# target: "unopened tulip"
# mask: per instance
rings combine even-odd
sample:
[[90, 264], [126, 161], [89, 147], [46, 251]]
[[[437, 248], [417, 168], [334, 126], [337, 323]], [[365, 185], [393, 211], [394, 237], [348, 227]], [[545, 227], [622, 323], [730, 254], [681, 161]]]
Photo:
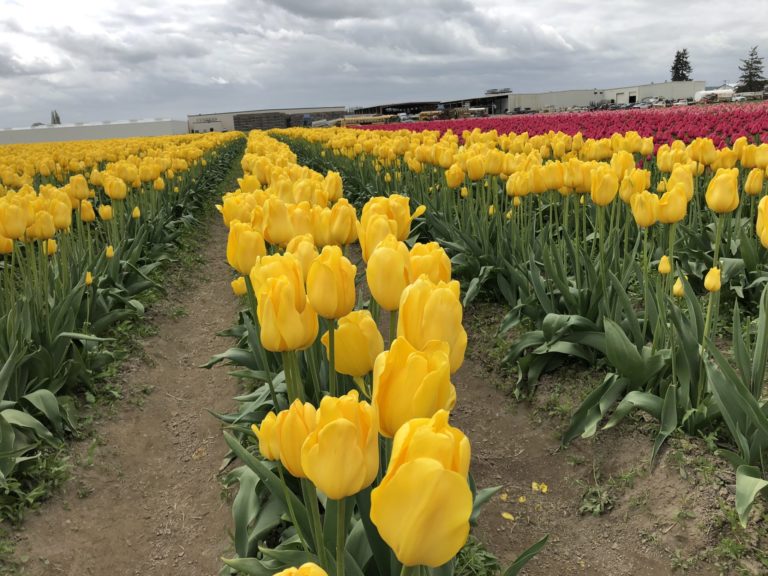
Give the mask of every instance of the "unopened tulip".
[[10, 203], [0, 204], [0, 234], [10, 239], [19, 240], [23, 238], [27, 227], [28, 218], [28, 214], [21, 206]]
[[[338, 320], [338, 327], [334, 329], [335, 345], [335, 370], [340, 373], [354, 377], [361, 377], [372, 371], [376, 359], [382, 352], [384, 348], [383, 338], [369, 311], [365, 310], [353, 311]], [[329, 335], [326, 331], [321, 338], [330, 359], [329, 340]]]
[[760, 201], [758, 205], [758, 214], [756, 224], [756, 232], [764, 248], [768, 248], [768, 196], [764, 196]]
[[739, 205], [738, 184], [738, 168], [731, 169], [719, 169], [708, 185], [705, 197], [707, 205], [711, 210], [719, 214], [729, 213], [736, 209]]
[[247, 287], [244, 276], [239, 276], [239, 277], [231, 281], [231, 286], [233, 293], [237, 296], [244, 296], [247, 292]]
[[113, 216], [113, 210], [111, 205], [101, 204], [98, 209], [99, 217], [104, 221], [108, 221], [112, 220]]
[[378, 420], [375, 409], [368, 402], [360, 401], [356, 389], [347, 394], [338, 398], [328, 396], [324, 396], [317, 411], [316, 427], [308, 436], [301, 449], [301, 462], [303, 471], [316, 487], [334, 501], [356, 494], [371, 484], [379, 471], [378, 430]]
[[105, 251], [105, 255], [107, 259], [112, 259], [114, 256], [114, 249], [112, 245], [108, 245]]
[[671, 189], [678, 185], [682, 185], [682, 190], [684, 191], [687, 201], [690, 201], [693, 197], [694, 190], [693, 187], [693, 175], [689, 166], [682, 164], [674, 165], [667, 183], [667, 188]]
[[330, 233], [331, 243], [338, 245], [347, 245], [356, 241], [358, 236], [357, 227], [357, 217], [355, 208], [344, 198], [340, 198], [333, 206], [330, 211]]
[[369, 257], [366, 273], [367, 282], [372, 295], [381, 308], [390, 311], [397, 310], [400, 303], [400, 298], [404, 289], [410, 284], [413, 277], [412, 273], [409, 250], [404, 242], [400, 242], [391, 234], [381, 241]]
[[266, 254], [266, 247], [261, 233], [253, 229], [249, 224], [238, 221], [233, 221], [230, 225], [226, 251], [228, 263], [242, 275], [249, 274], [254, 265], [258, 259]]
[[308, 562], [302, 565], [298, 568], [292, 567], [287, 568], [274, 575], [276, 576], [328, 576], [326, 571], [315, 563]]
[[675, 186], [667, 190], [658, 201], [658, 208], [657, 215], [659, 221], [665, 224], [672, 224], [681, 221], [685, 216], [687, 212], [687, 202], [683, 185], [677, 183]]
[[646, 191], [633, 195], [631, 201], [631, 211], [638, 227], [643, 228], [649, 227], [656, 223], [658, 219], [658, 212], [659, 198], [656, 194]]
[[321, 317], [328, 319], [337, 319], [350, 313], [354, 309], [356, 292], [355, 284], [356, 266], [343, 256], [341, 250], [338, 246], [325, 246], [320, 254], [311, 265], [307, 277], [307, 295], [314, 308]]
[[592, 201], [599, 206], [606, 206], [610, 204], [617, 194], [619, 186], [619, 181], [615, 172], [608, 167], [593, 169], [591, 173], [591, 189], [590, 189]]
[[410, 253], [410, 259], [414, 279], [426, 274], [433, 283], [437, 283], [441, 281], [448, 282], [451, 280], [451, 261], [444, 249], [436, 242], [431, 242], [424, 244], [417, 242], [412, 247]]
[[[261, 454], [265, 459], [275, 461], [280, 459], [279, 424], [283, 424], [279, 420], [275, 413], [270, 411], [263, 419], [260, 427], [256, 424], [252, 424], [251, 428], [253, 432], [259, 440], [259, 450]], [[285, 414], [285, 411], [280, 414]]]
[[298, 259], [290, 251], [285, 253], [268, 255], [258, 258], [251, 269], [249, 275], [254, 291], [258, 293], [259, 289], [269, 278], [283, 277], [291, 283], [294, 296], [294, 307], [298, 312], [302, 312], [306, 303], [306, 292], [301, 265]]
[[26, 232], [26, 236], [30, 239], [45, 240], [53, 237], [56, 232], [55, 224], [52, 216], [48, 211], [40, 210], [34, 214], [34, 217], [31, 223], [27, 228]]
[[135, 206], [132, 211], [131, 216], [132, 218], [136, 220], [140, 218], [141, 216], [141, 212], [139, 207]]
[[764, 176], [764, 171], [759, 168], [754, 168], [749, 173], [744, 185], [744, 192], [749, 195], [756, 196], [762, 192]]
[[[281, 412], [277, 417], [272, 434], [277, 434], [277, 449], [281, 462], [294, 478], [307, 478], [308, 476], [302, 462], [302, 448], [309, 436], [317, 428], [317, 411], [311, 403], [303, 403], [297, 399], [292, 403], [288, 409]], [[268, 450], [275, 450], [274, 441], [266, 440], [270, 444]], [[270, 433], [265, 431], [265, 435]]]
[[373, 214], [365, 223], [361, 222], [358, 225], [358, 234], [363, 260], [367, 262], [371, 254], [378, 244], [388, 235], [397, 233], [397, 223], [386, 216], [381, 214]]
[[324, 187], [329, 202], [335, 202], [341, 198], [343, 193], [343, 186], [342, 179], [339, 173], [334, 171], [328, 171], [324, 181]]
[[58, 245], [55, 239], [49, 239], [45, 241], [46, 247], [46, 252], [48, 256], [51, 256], [55, 254], [58, 250]]
[[125, 182], [123, 179], [115, 177], [109, 177], [104, 183], [105, 194], [111, 199], [115, 201], [124, 200], [127, 194], [127, 187]]
[[672, 270], [670, 259], [667, 255], [663, 255], [660, 260], [658, 267], [659, 274], [665, 275], [669, 274]]
[[450, 348], [450, 357], [451, 373], [455, 373], [463, 362], [467, 344], [467, 335], [462, 325], [463, 310], [459, 297], [459, 283], [455, 281], [434, 283], [422, 276], [404, 290], [401, 299], [398, 318], [397, 337], [403, 336], [417, 349], [424, 350], [430, 340], [440, 340], [448, 343]]
[[266, 200], [263, 206], [263, 232], [265, 240], [274, 245], [285, 246], [294, 235], [293, 228], [289, 216], [286, 204], [277, 198], [272, 197]]
[[318, 330], [318, 318], [316, 313], [309, 302], [305, 302], [303, 310], [297, 310], [295, 303], [295, 287], [284, 275], [274, 278], [270, 278], [262, 285], [257, 294], [257, 315], [260, 326], [261, 342], [265, 349], [274, 352], [301, 350], [310, 346], [315, 340]]
[[679, 298], [685, 295], [683, 283], [679, 277], [675, 282], [673, 286], [673, 295]]
[[86, 223], [95, 221], [96, 217], [94, 209], [91, 203], [87, 200], [82, 200], [80, 207], [80, 216], [82, 221]]
[[157, 177], [153, 182], [153, 189], [156, 191], [161, 191], [165, 189], [165, 182], [162, 177]]
[[460, 186], [464, 182], [465, 176], [464, 172], [458, 164], [453, 164], [445, 173], [445, 177], [447, 185], [451, 188], [456, 188]]
[[456, 391], [450, 380], [449, 345], [445, 342], [436, 340], [429, 342], [423, 351], [416, 350], [406, 339], [399, 337], [392, 342], [390, 350], [380, 354], [376, 360], [373, 382], [373, 403], [378, 410], [381, 435], [392, 438], [398, 429], [407, 421], [418, 417], [429, 418], [441, 409], [452, 411], [456, 401]]
[[87, 286], [91, 286], [93, 282], [93, 277], [91, 272], [87, 270], [85, 277], [85, 285]]
[[469, 521], [472, 511], [472, 494], [467, 480], [470, 458], [470, 443], [462, 432], [448, 424], [448, 412], [440, 410], [431, 418], [419, 418], [408, 421], [395, 434], [392, 453], [386, 474], [379, 486], [372, 491], [370, 516], [380, 535], [393, 551], [400, 562], [407, 566], [422, 565], [432, 567], [441, 566], [451, 560], [465, 544], [469, 531]]
[[471, 181], [475, 181], [483, 179], [486, 173], [486, 165], [484, 157], [481, 155], [476, 155], [466, 159], [466, 166], [467, 174]]
[[718, 292], [721, 288], [721, 275], [719, 267], [712, 267], [708, 272], [705, 277], [704, 282], [704, 288], [710, 292]]

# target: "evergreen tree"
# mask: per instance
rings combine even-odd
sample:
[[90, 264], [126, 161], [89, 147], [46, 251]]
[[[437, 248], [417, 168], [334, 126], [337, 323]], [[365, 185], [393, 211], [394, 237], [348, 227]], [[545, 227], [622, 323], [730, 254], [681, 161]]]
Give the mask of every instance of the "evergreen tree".
[[767, 79], [763, 75], [763, 58], [758, 56], [757, 50], [758, 46], [753, 46], [750, 51], [746, 59], [741, 60], [742, 64], [739, 68], [741, 75], [739, 79], [740, 85], [737, 92], [755, 92], [762, 91]]
[[690, 81], [691, 79], [692, 68], [689, 61], [687, 49], [683, 49], [676, 52], [673, 64], [671, 68], [671, 81]]
[[51, 122], [49, 122], [53, 125], [56, 125], [61, 124], [61, 121], [57, 111], [55, 110], [54, 109], [51, 113]]

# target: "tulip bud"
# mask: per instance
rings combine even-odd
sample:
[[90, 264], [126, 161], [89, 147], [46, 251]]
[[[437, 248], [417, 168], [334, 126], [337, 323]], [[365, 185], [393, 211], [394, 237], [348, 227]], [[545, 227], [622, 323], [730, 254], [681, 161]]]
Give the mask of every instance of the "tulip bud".
[[[270, 411], [263, 419], [260, 427], [253, 423], [251, 429], [259, 441], [259, 449], [261, 454], [265, 459], [274, 461], [280, 459], [280, 451], [279, 438], [280, 426], [282, 423], [281, 418]], [[284, 421], [286, 411], [280, 412]]]
[[464, 182], [465, 176], [464, 172], [458, 164], [452, 164], [449, 169], [445, 173], [445, 177], [448, 187], [453, 188], [457, 188]]
[[431, 567], [441, 566], [453, 558], [463, 546], [469, 533], [469, 521], [472, 511], [472, 495], [467, 479], [470, 457], [470, 444], [463, 432], [448, 425], [448, 413], [441, 409], [431, 418], [419, 418], [408, 421], [395, 434], [392, 454], [386, 474], [379, 486], [372, 491], [370, 517], [382, 538], [394, 552], [399, 561], [407, 566], [425, 565]]
[[716, 292], [720, 291], [721, 287], [721, 275], [719, 267], [712, 267], [708, 272], [705, 277], [704, 282], [704, 288], [710, 292]]
[[58, 250], [58, 245], [55, 239], [49, 239], [45, 241], [45, 249], [48, 256], [54, 255]]
[[[423, 276], [404, 289], [400, 302], [397, 331], [397, 336], [405, 337], [413, 346], [420, 350], [424, 350], [430, 340], [439, 340], [447, 342], [450, 348], [451, 373], [455, 373], [463, 362], [467, 344], [467, 335], [462, 325], [463, 310], [459, 297], [460, 286], [457, 281], [433, 283]], [[434, 319], [441, 319], [437, 323]]]
[[124, 200], [127, 194], [127, 187], [125, 182], [123, 179], [115, 177], [108, 177], [104, 182], [104, 187], [106, 195], [111, 199], [115, 201]]
[[331, 209], [330, 218], [330, 238], [332, 244], [341, 245], [345, 245], [350, 244], [356, 241], [358, 236], [357, 227], [357, 217], [355, 208], [345, 198], [341, 198]]
[[375, 409], [367, 402], [359, 400], [357, 391], [353, 390], [347, 394], [338, 398], [324, 396], [317, 411], [316, 427], [307, 437], [301, 448], [301, 465], [306, 476], [330, 499], [337, 500], [354, 495], [370, 485], [376, 477], [379, 469], [378, 434], [378, 418]]
[[135, 221], [141, 217], [141, 212], [139, 207], [135, 206], [132, 211], [131, 216]]
[[226, 251], [228, 263], [241, 274], [249, 274], [258, 258], [266, 254], [266, 247], [262, 235], [248, 224], [235, 220], [230, 225]]
[[599, 206], [607, 206], [612, 202], [618, 192], [619, 182], [615, 172], [608, 167], [600, 167], [602, 168], [593, 169], [591, 173], [591, 197], [593, 202]]
[[290, 220], [287, 207], [285, 203], [278, 199], [273, 197], [266, 200], [263, 206], [264, 215], [263, 226], [264, 239], [274, 245], [286, 245], [295, 234]]
[[305, 283], [311, 265], [314, 260], [318, 256], [318, 252], [311, 234], [302, 234], [294, 237], [288, 244], [285, 251], [294, 255], [300, 263]]
[[268, 445], [267, 451], [274, 455], [275, 447], [275, 441], [270, 438], [270, 434], [277, 434], [277, 450], [280, 460], [290, 474], [296, 478], [306, 478], [307, 474], [302, 465], [302, 447], [309, 436], [315, 429], [317, 425], [317, 411], [311, 403], [303, 403], [297, 399], [285, 410], [278, 414], [273, 432], [269, 430], [270, 423], [267, 430], [260, 429], [259, 434], [261, 451], [261, 438], [263, 434]]
[[754, 168], [749, 173], [744, 186], [744, 192], [749, 195], [756, 196], [762, 192], [764, 176], [764, 171], [759, 168]]
[[444, 341], [430, 341], [423, 351], [416, 350], [406, 339], [399, 337], [393, 341], [389, 350], [379, 355], [374, 366], [373, 389], [373, 403], [377, 407], [381, 434], [387, 437], [393, 437], [399, 428], [409, 420], [420, 417], [432, 417], [439, 409], [452, 410], [456, 401], [455, 388], [450, 381], [449, 345]]
[[13, 251], [14, 244], [13, 240], [4, 236], [0, 235], [0, 255], [4, 255], [11, 254]]
[[[374, 366], [374, 362], [384, 349], [383, 339], [373, 318], [368, 310], [360, 310], [351, 312], [338, 320], [338, 327], [334, 329], [335, 345], [335, 368], [337, 372], [354, 377], [361, 377], [371, 372]], [[330, 361], [329, 335], [326, 331], [321, 338], [321, 342], [325, 347]]]
[[768, 196], [764, 196], [760, 201], [758, 205], [758, 214], [756, 224], [756, 232], [764, 248], [768, 248]]
[[469, 195], [469, 191], [467, 187], [465, 186], [463, 186], [460, 191], [460, 197], [466, 199]]
[[274, 575], [276, 576], [328, 576], [327, 572], [322, 568], [316, 564], [308, 562], [298, 568], [292, 567], [287, 568], [282, 571]]
[[104, 221], [108, 221], [112, 220], [113, 216], [113, 210], [111, 205], [101, 204], [98, 209], [99, 217]]
[[153, 182], [153, 189], [157, 191], [161, 191], [165, 189], [165, 182], [162, 177], [157, 177]]
[[738, 186], [738, 168], [724, 169], [720, 168], [717, 172], [708, 185], [705, 197], [707, 205], [711, 210], [719, 214], [729, 213], [736, 209], [739, 203]]
[[112, 245], [108, 245], [105, 251], [105, 255], [107, 259], [112, 259], [114, 256], [114, 249]]
[[87, 270], [85, 277], [85, 285], [87, 286], [91, 286], [93, 282], [93, 277], [91, 272]]
[[480, 155], [476, 155], [466, 159], [466, 166], [467, 174], [472, 181], [480, 180], [484, 178], [486, 171], [486, 165], [484, 157]]
[[662, 195], [658, 202], [658, 209], [657, 213], [659, 221], [665, 224], [672, 224], [681, 221], [685, 216], [687, 212], [687, 202], [683, 185], [677, 184]]
[[307, 295], [314, 308], [321, 317], [328, 319], [337, 319], [350, 313], [354, 308], [356, 292], [355, 283], [356, 267], [344, 256], [338, 246], [325, 246], [320, 254], [311, 265], [307, 277]]
[[672, 270], [670, 259], [665, 254], [661, 258], [658, 266], [658, 270], [660, 274], [665, 275], [669, 274]]
[[685, 293], [683, 284], [680, 278], [679, 279], [678, 277], [673, 286], [673, 295], [678, 298], [683, 297]]
[[397, 310], [403, 290], [410, 284], [413, 277], [410, 260], [410, 256], [407, 246], [402, 242], [398, 242], [394, 235], [390, 234], [380, 242], [369, 258], [366, 274], [367, 281], [372, 295], [378, 304], [384, 309], [390, 311]]
[[244, 276], [239, 276], [239, 277], [231, 281], [231, 286], [233, 293], [237, 296], [244, 296], [247, 292], [247, 287]]
[[0, 203], [0, 234], [5, 237], [14, 240], [19, 240], [23, 238], [27, 227], [28, 219], [28, 213], [19, 205], [12, 203]]

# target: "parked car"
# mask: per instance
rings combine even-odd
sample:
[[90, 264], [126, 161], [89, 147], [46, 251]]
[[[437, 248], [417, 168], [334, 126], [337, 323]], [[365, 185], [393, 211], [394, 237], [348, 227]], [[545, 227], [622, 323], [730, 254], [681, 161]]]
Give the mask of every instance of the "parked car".
[[686, 106], [689, 104], [687, 100], [683, 99], [681, 99], [672, 103], [672, 106]]
[[739, 102], [746, 101], [746, 97], [741, 95], [735, 95], [731, 97], [731, 101], [734, 102]]

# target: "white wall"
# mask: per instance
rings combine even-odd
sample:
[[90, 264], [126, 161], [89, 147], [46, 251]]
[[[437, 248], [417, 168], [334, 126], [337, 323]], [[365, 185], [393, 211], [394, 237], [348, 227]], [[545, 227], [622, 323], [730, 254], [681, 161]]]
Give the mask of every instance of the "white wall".
[[52, 142], [79, 140], [89, 140], [183, 134], [187, 133], [187, 123], [183, 121], [169, 120], [156, 120], [154, 121], [120, 122], [104, 124], [63, 125], [28, 128], [0, 129], [0, 144]]

